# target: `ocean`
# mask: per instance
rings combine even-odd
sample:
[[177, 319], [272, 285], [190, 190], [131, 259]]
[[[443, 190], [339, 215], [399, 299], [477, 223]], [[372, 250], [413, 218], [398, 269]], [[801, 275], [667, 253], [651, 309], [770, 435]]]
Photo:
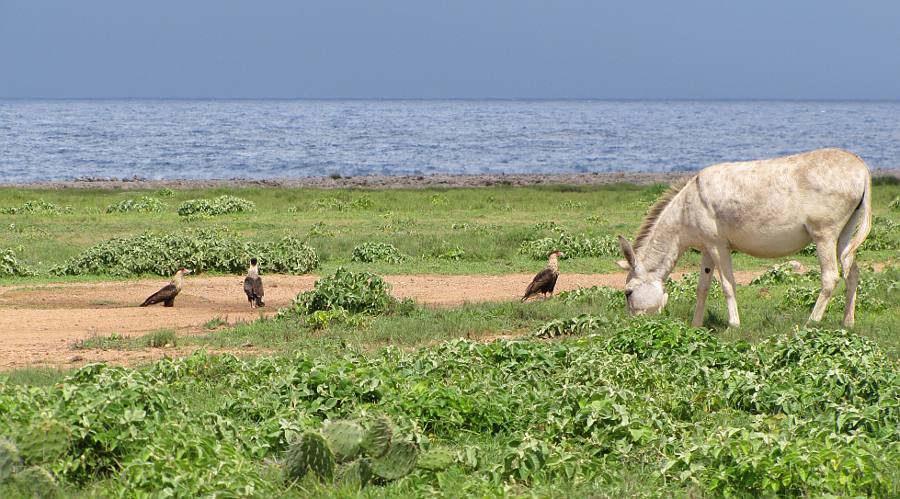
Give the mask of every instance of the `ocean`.
[[771, 157], [823, 147], [842, 147], [857, 153], [873, 168], [900, 168], [900, 102], [766, 101], [410, 100], [0, 100], [0, 182], [27, 182], [89, 178], [204, 179], [246, 178], [250, 179], [328, 176], [512, 173], [551, 173], [691, 171], [719, 162]]

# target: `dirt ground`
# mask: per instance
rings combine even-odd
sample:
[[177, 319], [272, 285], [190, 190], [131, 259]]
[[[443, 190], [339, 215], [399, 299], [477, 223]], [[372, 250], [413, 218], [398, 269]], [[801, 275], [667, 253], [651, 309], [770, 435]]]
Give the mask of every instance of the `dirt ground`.
[[[155, 330], [170, 329], [181, 335], [209, 332], [202, 325], [217, 318], [231, 324], [256, 320], [261, 314], [272, 315], [281, 307], [289, 305], [298, 292], [312, 289], [317, 276], [264, 276], [266, 308], [251, 311], [242, 289], [242, 277], [188, 277], [174, 307], [136, 307], [142, 300], [166, 283], [165, 278], [122, 282], [82, 283], [0, 287], [0, 370], [35, 365], [73, 365], [97, 361], [133, 364], [168, 356], [188, 355], [192, 349], [174, 348], [158, 348], [142, 350], [110, 350], [74, 349], [75, 343], [96, 336], [105, 336], [115, 333], [127, 336], [139, 336]], [[412, 298], [425, 306], [453, 306], [468, 302], [500, 301], [518, 299], [533, 276], [529, 273], [497, 276], [398, 275], [385, 277], [397, 298]], [[557, 285], [557, 291], [600, 285], [622, 288], [625, 278], [625, 273], [607, 274], [562, 274]], [[742, 272], [735, 276], [740, 284], [745, 284], [755, 276], [755, 272]], [[230, 353], [257, 353], [249, 349]]]

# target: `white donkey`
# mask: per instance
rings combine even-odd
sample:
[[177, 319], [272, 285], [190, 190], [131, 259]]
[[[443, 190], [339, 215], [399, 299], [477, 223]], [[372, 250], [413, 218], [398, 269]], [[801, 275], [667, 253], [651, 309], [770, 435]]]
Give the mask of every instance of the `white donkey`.
[[730, 327], [740, 325], [730, 251], [736, 250], [758, 257], [780, 257], [797, 252], [811, 242], [815, 243], [821, 270], [822, 288], [810, 317], [810, 321], [820, 321], [839, 279], [838, 257], [846, 285], [846, 306], [843, 323], [848, 327], [853, 326], [856, 291], [860, 275], [854, 254], [871, 229], [871, 178], [868, 166], [857, 156], [841, 149], [822, 149], [805, 153], [773, 159], [713, 165], [702, 170], [680, 187], [673, 187], [653, 207], [640, 228], [634, 246], [619, 235], [619, 245], [626, 259], [618, 264], [628, 271], [625, 289], [627, 306], [631, 314], [657, 313], [665, 306], [668, 298], [663, 283], [686, 248], [693, 247], [702, 251], [700, 274], [693, 325], [702, 326], [712, 268], [716, 268], [727, 304]]

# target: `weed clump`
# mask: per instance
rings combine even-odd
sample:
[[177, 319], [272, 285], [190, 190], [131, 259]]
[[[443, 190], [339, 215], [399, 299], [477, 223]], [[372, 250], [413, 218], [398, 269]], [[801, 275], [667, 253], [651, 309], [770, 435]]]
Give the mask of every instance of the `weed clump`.
[[37, 275], [35, 271], [19, 259], [16, 254], [12, 249], [0, 249], [0, 277], [15, 277], [30, 276]]
[[31, 200], [24, 202], [20, 207], [14, 207], [0, 208], [0, 213], [4, 214], [19, 215], [23, 214], [36, 215], [57, 215], [70, 214], [74, 212], [73, 208], [69, 206], [61, 206], [51, 202], [41, 199], [36, 200]]
[[145, 196], [138, 198], [129, 198], [109, 205], [106, 209], [106, 213], [155, 213], [162, 212], [168, 205], [153, 197]]
[[371, 209], [374, 205], [373, 201], [367, 196], [362, 196], [351, 200], [343, 199], [336, 197], [329, 197], [317, 199], [313, 203], [313, 207], [316, 211], [323, 212], [344, 212], [352, 210], [366, 210]]
[[334, 274], [321, 278], [316, 282], [313, 290], [298, 294], [293, 303], [290, 307], [279, 310], [278, 317], [304, 316], [320, 311], [331, 311], [342, 310], [349, 314], [381, 315], [398, 302], [389, 293], [389, 286], [382, 278], [375, 274], [366, 272], [353, 272], [341, 267]]
[[193, 199], [183, 202], [178, 209], [178, 215], [184, 217], [193, 217], [216, 216], [225, 214], [253, 212], [257, 209], [254, 202], [238, 197], [229, 195], [224, 195], [211, 199]]
[[556, 319], [549, 322], [540, 327], [533, 335], [534, 337], [548, 339], [564, 336], [573, 335], [583, 335], [597, 331], [602, 326], [608, 324], [609, 321], [604, 317], [596, 316], [589, 314], [582, 314], [575, 317], [564, 319]]
[[247, 262], [251, 256], [258, 257], [262, 271], [270, 273], [304, 274], [318, 267], [318, 257], [313, 249], [301, 241], [289, 236], [280, 240], [260, 243], [245, 241], [222, 229], [202, 229], [192, 234], [179, 232], [163, 234], [152, 232], [130, 237], [114, 238], [94, 246], [51, 270], [54, 275], [104, 275], [131, 276], [149, 274], [169, 276], [182, 266], [201, 271], [216, 271], [230, 273], [240, 273], [246, 270]]
[[592, 237], [584, 234], [572, 235], [562, 233], [556, 237], [547, 237], [523, 242], [520, 246], [518, 252], [533, 259], [540, 260], [546, 259], [549, 252], [555, 250], [560, 250], [565, 254], [560, 258], [589, 257], [611, 257], [620, 254], [617, 240], [611, 235]]
[[366, 242], [354, 247], [351, 257], [351, 261], [367, 263], [377, 262], [381, 261], [396, 264], [404, 262], [408, 257], [391, 244], [376, 242]]
[[144, 338], [145, 347], [156, 348], [173, 347], [177, 345], [177, 340], [175, 332], [171, 330], [158, 330], [148, 334]]

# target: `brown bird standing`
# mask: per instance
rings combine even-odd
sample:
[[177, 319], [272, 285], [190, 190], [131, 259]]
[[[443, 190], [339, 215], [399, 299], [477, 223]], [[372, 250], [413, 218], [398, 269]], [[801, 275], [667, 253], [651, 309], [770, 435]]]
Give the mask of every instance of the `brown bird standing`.
[[548, 266], [537, 274], [527, 288], [521, 302], [525, 301], [530, 297], [536, 294], [540, 293], [544, 295], [548, 294], [552, 295], [559, 275], [558, 260], [558, 256], [565, 256], [562, 252], [555, 250], [548, 254]]
[[181, 268], [175, 274], [171, 282], [147, 298], [140, 306], [144, 307], [162, 302], [165, 307], [173, 307], [175, 298], [181, 290], [183, 282], [183, 276], [191, 273], [191, 269]]
[[261, 277], [259, 276], [258, 263], [257, 258], [251, 258], [250, 262], [251, 264], [243, 284], [243, 288], [250, 304], [251, 309], [255, 307], [263, 307], [265, 305], [262, 299], [264, 295], [263, 287]]

